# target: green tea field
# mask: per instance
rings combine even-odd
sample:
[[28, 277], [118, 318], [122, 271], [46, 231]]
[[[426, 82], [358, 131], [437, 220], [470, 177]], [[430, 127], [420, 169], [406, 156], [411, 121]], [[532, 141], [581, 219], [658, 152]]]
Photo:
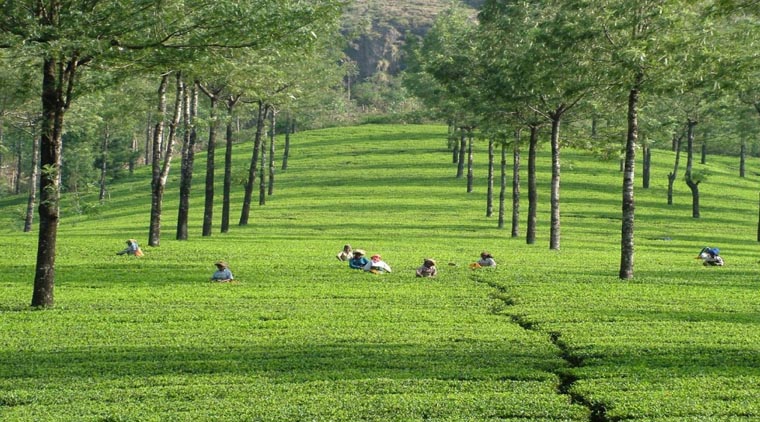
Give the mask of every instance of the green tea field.
[[[750, 159], [746, 178], [739, 178], [737, 157], [707, 156], [708, 179], [701, 184], [701, 219], [691, 218], [691, 194], [680, 176], [675, 184], [674, 205], [667, 205], [667, 174], [672, 171], [674, 152], [654, 150], [651, 187], [643, 190], [637, 173], [634, 280], [619, 280], [622, 178], [618, 162], [568, 148], [562, 151], [561, 212], [561, 249], [549, 250], [550, 154], [546, 145], [539, 151], [537, 241], [526, 245], [527, 190], [527, 146], [523, 153], [520, 237], [510, 237], [511, 192], [507, 192], [507, 229], [497, 229], [497, 216], [486, 217], [486, 143], [476, 140], [474, 192], [468, 193], [446, 146], [445, 125], [371, 125], [294, 133], [288, 170], [276, 173], [274, 191], [263, 206], [253, 204], [248, 225], [238, 226], [243, 186], [233, 185], [231, 229], [220, 234], [222, 164], [218, 161], [214, 235], [202, 238], [204, 153], [198, 153], [191, 205], [190, 240], [175, 241], [178, 198], [179, 162], [173, 165], [164, 203], [161, 245], [147, 247], [150, 204], [150, 175], [147, 166], [110, 185], [107, 202], [98, 205], [97, 191], [63, 198], [56, 262], [55, 307], [44, 310], [30, 309], [38, 235], [22, 232], [25, 196], [3, 196], [0, 205], [0, 421], [659, 421], [760, 421], [760, 248], [757, 241], [760, 160]], [[346, 243], [383, 257], [394, 272], [375, 275], [350, 268], [334, 257]], [[233, 181], [247, 174], [251, 141], [236, 144]], [[695, 257], [704, 246], [720, 247], [725, 267], [705, 267]], [[210, 283], [215, 260], [229, 261], [235, 283]], [[439, 273], [435, 278], [416, 278], [415, 271], [427, 256], [437, 261]], [[137, 238], [146, 256], [116, 256], [127, 238]], [[487, 249], [499, 264], [495, 268], [468, 268]]]

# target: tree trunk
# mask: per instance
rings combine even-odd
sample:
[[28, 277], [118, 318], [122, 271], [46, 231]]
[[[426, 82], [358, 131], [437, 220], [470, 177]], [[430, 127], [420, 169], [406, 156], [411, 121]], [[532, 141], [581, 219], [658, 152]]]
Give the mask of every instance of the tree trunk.
[[692, 175], [693, 157], [694, 128], [698, 122], [689, 119], [687, 123], [687, 164], [685, 172], [685, 180], [687, 185], [690, 189], [692, 194], [692, 218], [700, 218], [699, 195], [699, 181], [693, 179]]
[[634, 274], [634, 231], [635, 213], [634, 190], [635, 166], [635, 158], [638, 136], [638, 105], [639, 87], [643, 78], [643, 74], [637, 74], [634, 88], [629, 91], [627, 119], [628, 123], [625, 153], [625, 165], [623, 177], [622, 196], [621, 256], [619, 278], [625, 280], [632, 279]]
[[130, 156], [128, 164], [128, 169], [130, 176], [133, 175], [136, 165], [137, 158], [138, 154], [138, 144], [137, 137], [133, 134], [131, 139], [130, 152]]
[[151, 146], [151, 153], [152, 179], [151, 186], [152, 190], [149, 235], [148, 244], [151, 246], [159, 246], [160, 242], [160, 224], [164, 186], [160, 184], [161, 166], [160, 142], [159, 138], [163, 136], [165, 113], [166, 115], [166, 93], [168, 82], [168, 73], [162, 76], [158, 91], [158, 115], [154, 130], [152, 132], [153, 138]]
[[672, 143], [675, 153], [675, 158], [673, 171], [668, 174], [668, 181], [667, 202], [668, 206], [673, 204], [673, 185], [676, 178], [680, 159], [680, 145], [683, 135], [677, 137], [674, 133]]
[[[493, 196], [494, 174], [494, 139], [490, 136], [488, 143], [488, 159], [487, 182], [487, 198], [486, 217], [491, 217], [493, 214]], [[503, 221], [499, 227], [502, 228], [503, 226]]]
[[153, 137], [152, 120], [152, 115], [148, 111], [146, 121], [145, 140], [144, 157], [144, 161], [145, 165], [152, 164], [152, 159], [153, 155], [152, 148], [153, 146], [152, 141]]
[[274, 108], [272, 108], [270, 116], [270, 132], [269, 155], [269, 171], [268, 190], [267, 194], [271, 196], [274, 190], [275, 172], [275, 151], [276, 129], [276, 112]]
[[288, 166], [288, 160], [290, 153], [290, 116], [288, 112], [286, 115], [285, 133], [285, 137], [281, 169], [283, 172], [287, 170]]
[[468, 127], [467, 136], [468, 140], [467, 155], [467, 189], [466, 187], [467, 194], [473, 192], [473, 137], [473, 129]]
[[756, 241], [760, 242], [760, 202], [759, 200], [758, 207], [758, 219], [757, 232]]
[[[260, 155], [261, 161], [259, 169], [259, 205], [261, 206], [266, 204], [266, 188], [267, 186], [266, 173], [267, 158], [266, 151], [267, 153], [266, 142], [262, 141], [260, 144], [261, 148]], [[267, 107], [268, 112], [273, 112], [272, 108]], [[268, 118], [265, 113], [264, 120], [266, 121]]]
[[[176, 73], [176, 92], [173, 116], [170, 126], [169, 134], [166, 140], [162, 142], [166, 109], [166, 91], [168, 83], [168, 73], [162, 76], [159, 92], [158, 121], [155, 126], [153, 143], [152, 174], [152, 183], [151, 214], [148, 245], [155, 247], [160, 246], [160, 237], [163, 197], [172, 159], [174, 138], [179, 121], [184, 88], [180, 72]], [[165, 151], [161, 150], [161, 145], [165, 145]], [[160, 163], [163, 157], [163, 164]]]
[[65, 65], [54, 58], [50, 57], [45, 59], [43, 64], [42, 101], [42, 114], [40, 140], [40, 201], [38, 210], [40, 219], [34, 287], [31, 306], [36, 307], [53, 307], [54, 301], [55, 262], [56, 252], [57, 232], [59, 221], [60, 175], [62, 156], [62, 129], [67, 100], [64, 96], [64, 84], [68, 83], [71, 88], [75, 76], [76, 60], [72, 59]]
[[743, 139], [742, 141], [740, 151], [740, 157], [739, 176], [742, 178], [746, 177], [745, 176], [745, 172], [746, 150], [746, 143]]
[[515, 132], [515, 141], [513, 147], [513, 168], [512, 191], [512, 218], [511, 235], [514, 239], [519, 236], [520, 199], [520, 156], [521, 130], [517, 129]]
[[[500, 177], [500, 185], [498, 217], [498, 228], [501, 229], [505, 227], [505, 202], [507, 185], [506, 168], [507, 166], [506, 153], [507, 143], [502, 139], [501, 146]], [[493, 147], [489, 146], [489, 151]]]
[[458, 157], [456, 178], [460, 178], [464, 177], [465, 162], [466, 162], [465, 158], [467, 146], [467, 140], [465, 128], [460, 128], [460, 139], [458, 151]]
[[233, 127], [234, 123], [233, 118], [233, 114], [234, 108], [240, 98], [239, 94], [238, 96], [229, 96], [227, 103], [228, 120], [226, 127], [225, 163], [224, 172], [222, 210], [221, 233], [227, 233], [229, 229], [231, 198], [232, 168]]
[[[460, 144], [456, 138], [450, 143], [453, 145], [451, 149], [452, 153], [452, 163], [457, 165], [459, 164], [459, 160]], [[450, 135], [451, 136], [455, 137], [456, 136], [456, 132], [455, 132]]]
[[528, 197], [529, 203], [526, 236], [526, 244], [534, 244], [536, 237], [537, 200], [536, 179], [536, 161], [538, 138], [538, 126], [530, 126], [529, 154], [528, 161]]
[[202, 236], [206, 237], [211, 235], [213, 220], [214, 194], [215, 162], [216, 134], [219, 122], [218, 119], [218, 96], [222, 89], [218, 88], [210, 90], [199, 84], [199, 89], [207, 95], [210, 100], [209, 121], [210, 119], [208, 142], [206, 146], [207, 150], [204, 211], [202, 231]]
[[40, 181], [39, 179], [40, 173], [40, 147], [39, 143], [36, 139], [36, 132], [33, 125], [32, 128], [32, 158], [30, 179], [29, 188], [29, 194], [27, 204], [24, 227], [23, 232], [30, 232], [32, 228], [33, 219], [37, 193], [37, 188]]
[[106, 183], [107, 165], [108, 153], [109, 137], [110, 135], [108, 125], [106, 125], [101, 146], [101, 159], [102, 159], [100, 172], [99, 195], [99, 201], [102, 205], [105, 199], [106, 193]]
[[195, 146], [197, 140], [197, 136], [194, 119], [197, 113], [197, 102], [198, 98], [197, 87], [194, 83], [193, 88], [185, 91], [184, 100], [183, 115], [184, 129], [183, 142], [181, 150], [181, 170], [179, 192], [179, 201], [176, 240], [187, 240], [189, 236], [188, 228], [189, 220], [189, 216], [190, 198], [194, 166]]
[[457, 136], [456, 125], [454, 121], [449, 121], [447, 131], [447, 144], [448, 148], [452, 151], [452, 164], [458, 164], [459, 160], [459, 142]]
[[4, 150], [5, 150], [4, 146], [6, 142], [5, 137], [5, 132], [4, 130], [5, 122], [4, 118], [3, 113], [0, 113], [0, 168], [4, 165], [5, 157]]
[[257, 125], [256, 133], [253, 145], [251, 162], [249, 167], [248, 176], [245, 187], [244, 197], [239, 225], [247, 225], [249, 220], [250, 209], [252, 198], [252, 194], [256, 176], [262, 138], [264, 120], [268, 111], [268, 107], [260, 99], [258, 102]]
[[552, 115], [551, 148], [552, 154], [551, 197], [550, 195], [551, 209], [550, 238], [550, 250], [559, 250], [561, 235], [560, 231], [561, 227], [560, 222], [560, 153], [559, 132], [561, 115], [559, 111]]
[[21, 190], [21, 179], [23, 158], [23, 154], [22, 141], [20, 137], [16, 143], [16, 168], [13, 175], [11, 183], [12, 189], [15, 195], [20, 194]]
[[701, 158], [700, 163], [704, 165], [705, 163], [706, 165], [706, 155], [707, 151], [706, 144], [704, 141], [701, 145]]
[[650, 185], [651, 163], [651, 149], [649, 145], [645, 144], [642, 149], [643, 155], [642, 182], [642, 186], [644, 189], [648, 189]]

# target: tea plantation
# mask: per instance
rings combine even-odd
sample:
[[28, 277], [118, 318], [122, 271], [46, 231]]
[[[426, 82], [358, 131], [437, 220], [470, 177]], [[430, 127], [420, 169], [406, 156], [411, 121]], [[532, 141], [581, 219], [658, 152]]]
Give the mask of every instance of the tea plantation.
[[[189, 241], [174, 241], [178, 198], [178, 162], [173, 168], [164, 203], [161, 246], [147, 247], [150, 200], [149, 168], [110, 184], [108, 201], [99, 205], [96, 191], [64, 197], [56, 266], [55, 308], [43, 310], [30, 309], [36, 252], [36, 232], [21, 233], [25, 197], [3, 196], [0, 205], [0, 421], [741, 421], [760, 420], [760, 263], [757, 238], [759, 161], [751, 159], [746, 178], [739, 178], [737, 157], [709, 156], [703, 168], [710, 176], [700, 185], [702, 218], [691, 218], [691, 194], [682, 179], [676, 180], [673, 206], [666, 203], [667, 173], [672, 171], [674, 152], [654, 150], [651, 188], [643, 189], [637, 175], [635, 279], [619, 280], [622, 175], [617, 162], [567, 148], [562, 151], [561, 249], [548, 250], [550, 154], [545, 146], [538, 155], [538, 228], [536, 244], [525, 243], [527, 207], [527, 148], [523, 158], [520, 238], [498, 228], [496, 216], [486, 217], [486, 144], [475, 142], [475, 192], [467, 193], [446, 146], [445, 126], [379, 125], [300, 132], [293, 135], [289, 168], [276, 174], [274, 192], [262, 207], [254, 204], [248, 226], [237, 226], [243, 186], [233, 186], [231, 231], [202, 238], [203, 176], [194, 178]], [[378, 275], [352, 270], [334, 257], [345, 243], [383, 256], [394, 272]], [[236, 144], [233, 180], [242, 180], [250, 155], [250, 139]], [[703, 246], [719, 247], [726, 266], [706, 268], [695, 257]], [[235, 283], [208, 282], [218, 259], [226, 260], [235, 276]], [[438, 260], [439, 276], [416, 279], [415, 270], [427, 256]], [[145, 257], [116, 256], [128, 237], [139, 240]], [[496, 268], [468, 269], [482, 250], [489, 250], [499, 264]], [[221, 217], [221, 184], [214, 219]], [[206, 168], [200, 152], [195, 169]]]

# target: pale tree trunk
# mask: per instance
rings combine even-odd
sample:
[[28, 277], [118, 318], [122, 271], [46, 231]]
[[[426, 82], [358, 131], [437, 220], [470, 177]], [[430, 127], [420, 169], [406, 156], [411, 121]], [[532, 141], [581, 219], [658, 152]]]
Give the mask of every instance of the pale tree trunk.
[[101, 153], [102, 159], [100, 171], [99, 201], [102, 205], [104, 203], [106, 194], [106, 181], [107, 169], [108, 151], [110, 134], [110, 130], [107, 124], [104, 130], [103, 139], [101, 147]]
[[536, 166], [536, 162], [538, 138], [538, 126], [530, 126], [529, 154], [528, 157], [528, 213], [526, 235], [526, 244], [535, 244], [536, 234], [537, 204]]
[[507, 167], [507, 163], [506, 154], [507, 144], [503, 139], [501, 143], [500, 176], [499, 207], [498, 212], [498, 228], [502, 229], [505, 225], [505, 203], [507, 184], [507, 179], [506, 175]]
[[676, 179], [680, 160], [681, 141], [684, 135], [678, 136], [674, 133], [672, 143], [675, 152], [675, 156], [674, 165], [673, 171], [668, 174], [667, 204], [672, 206], [673, 202], [673, 186]]
[[202, 236], [211, 236], [213, 217], [214, 195], [215, 161], [216, 136], [218, 125], [218, 97], [222, 90], [220, 87], [209, 89], [198, 83], [199, 88], [210, 100], [210, 113], [209, 118], [210, 122], [207, 149], [206, 174], [205, 181], [205, 194]]
[[231, 199], [232, 167], [233, 128], [233, 123], [234, 109], [241, 96], [229, 96], [226, 103], [228, 116], [225, 139], [226, 143], [225, 148], [225, 161], [224, 172], [223, 191], [222, 212], [221, 233], [227, 233], [229, 229]]
[[692, 218], [700, 218], [699, 191], [699, 181], [692, 178], [693, 154], [694, 128], [697, 123], [696, 121], [689, 119], [687, 123], [687, 163], [685, 173], [685, 180], [687, 185], [690, 189], [692, 194]]
[[512, 191], [512, 214], [511, 237], [519, 237], [520, 198], [520, 158], [521, 130], [517, 129], [515, 132], [515, 141], [513, 145], [513, 168]]
[[37, 134], [33, 124], [32, 127], [32, 155], [31, 170], [29, 186], [29, 192], [26, 211], [24, 227], [23, 232], [30, 232], [32, 228], [33, 218], [40, 172], [39, 166], [40, 162], [40, 146], [36, 139]]
[[560, 250], [560, 244], [561, 235], [560, 212], [560, 149], [559, 134], [561, 113], [557, 112], [552, 115], [551, 144], [552, 168], [550, 206], [551, 204], [550, 241], [550, 250]]
[[247, 225], [249, 220], [250, 208], [252, 200], [252, 196], [257, 170], [258, 162], [262, 140], [262, 135], [265, 118], [268, 112], [268, 107], [260, 99], [258, 102], [257, 127], [252, 150], [252, 156], [249, 168], [247, 180], [245, 186], [244, 198], [242, 206], [241, 215], [238, 225]]
[[[162, 80], [158, 91], [159, 95], [158, 120], [155, 127], [153, 143], [152, 174], [152, 180], [151, 184], [152, 190], [150, 222], [149, 231], [149, 246], [158, 247], [160, 244], [161, 218], [162, 214], [163, 198], [166, 183], [170, 169], [173, 152], [174, 140], [181, 113], [181, 107], [184, 89], [184, 85], [181, 76], [181, 72], [176, 73], [176, 94], [172, 120], [170, 124], [169, 134], [163, 142], [164, 121], [166, 112], [166, 91], [168, 83], [168, 73], [162, 76]], [[165, 145], [165, 151], [161, 151], [161, 145]], [[160, 163], [163, 157], [163, 164]]]
[[632, 279], [634, 274], [634, 231], [635, 211], [634, 192], [635, 158], [638, 136], [638, 105], [639, 87], [644, 75], [638, 74], [633, 89], [629, 91], [627, 120], [628, 124], [624, 162], [625, 162], [623, 175], [622, 200], [621, 256], [619, 278], [625, 280]]
[[176, 240], [187, 240], [189, 236], [188, 223], [189, 225], [189, 216], [190, 198], [194, 165], [195, 148], [197, 137], [194, 118], [197, 114], [197, 108], [198, 94], [197, 85], [193, 83], [193, 87], [189, 90], [186, 89], [183, 95], [183, 121], [184, 129], [183, 140], [181, 150], [181, 161], [179, 195], [179, 200], [176, 235]]
[[272, 196], [274, 191], [275, 173], [275, 151], [276, 129], [276, 111], [273, 106], [271, 111], [270, 118], [270, 132], [269, 155], [269, 170], [268, 191], [268, 195]]
[[494, 139], [490, 136], [488, 143], [488, 159], [487, 182], [487, 196], [486, 217], [491, 217], [493, 214], [493, 196], [494, 174]]

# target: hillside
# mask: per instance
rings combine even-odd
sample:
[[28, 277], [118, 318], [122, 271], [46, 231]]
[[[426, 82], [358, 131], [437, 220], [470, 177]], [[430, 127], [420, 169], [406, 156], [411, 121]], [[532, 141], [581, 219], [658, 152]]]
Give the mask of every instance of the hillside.
[[[348, 9], [344, 16], [344, 30], [349, 42], [346, 54], [357, 64], [359, 73], [358, 78], [362, 80], [376, 73], [381, 72], [393, 75], [403, 68], [403, 59], [402, 50], [407, 34], [424, 35], [432, 24], [437, 14], [452, 4], [451, 0], [398, 0], [394, 1], [374, 0], [356, 0]], [[473, 12], [482, 4], [482, 0], [469, 0], [462, 2], [465, 6], [473, 8]]]
[[[757, 206], [758, 158], [747, 161], [749, 178], [738, 178], [736, 157], [710, 156], [704, 168], [711, 176], [700, 184], [702, 219], [692, 219], [689, 191], [681, 179], [676, 183], [673, 206], [666, 205], [667, 174], [672, 170], [674, 152], [653, 150], [651, 188], [636, 187], [636, 273], [632, 281], [618, 279], [622, 175], [617, 161], [568, 147], [562, 150], [561, 217], [562, 249], [549, 251], [551, 153], [544, 143], [537, 153], [537, 240], [534, 245], [497, 227], [496, 217], [485, 217], [487, 146], [479, 139], [474, 146], [474, 190], [468, 194], [446, 147], [445, 125], [370, 125], [299, 132], [293, 135], [288, 170], [277, 172], [275, 188], [263, 206], [255, 205], [250, 223], [219, 234], [221, 176], [218, 172], [213, 236], [202, 237], [205, 156], [197, 159], [191, 203], [190, 240], [174, 240], [178, 199], [178, 166], [172, 167], [165, 196], [162, 245], [146, 248], [150, 203], [150, 170], [147, 166], [109, 185], [110, 198], [99, 205], [96, 190], [64, 195], [56, 258], [56, 307], [43, 310], [30, 309], [37, 237], [20, 231], [15, 208], [24, 204], [22, 197], [0, 197], [0, 418], [3, 422], [208, 421], [360, 421], [663, 422], [760, 420], [760, 292], [758, 278]], [[383, 257], [394, 272], [380, 275], [351, 269], [334, 255], [347, 243]], [[246, 174], [252, 141], [245, 138], [233, 148], [233, 174]], [[694, 257], [703, 246], [720, 247], [725, 267], [705, 267]], [[216, 260], [228, 261], [237, 283], [209, 283]], [[144, 258], [115, 255], [129, 236], [143, 243]], [[428, 257], [438, 260], [439, 274], [433, 278], [415, 278], [415, 269]], [[495, 268], [469, 268], [482, 250], [490, 250], [498, 264]], [[231, 197], [232, 216], [239, 216], [244, 188], [235, 183]], [[527, 217], [527, 162], [522, 167], [522, 225]]]

